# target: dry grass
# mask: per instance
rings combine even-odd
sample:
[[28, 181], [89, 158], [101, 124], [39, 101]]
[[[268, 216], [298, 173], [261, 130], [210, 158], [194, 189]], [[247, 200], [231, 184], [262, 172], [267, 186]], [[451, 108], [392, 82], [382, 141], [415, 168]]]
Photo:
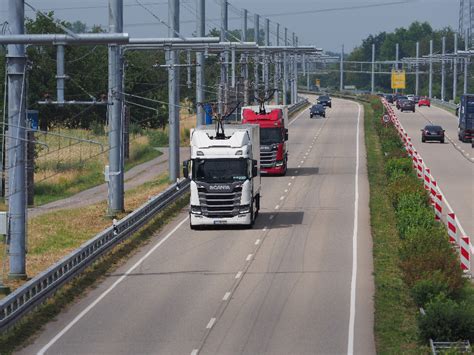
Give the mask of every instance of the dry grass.
[[[28, 239], [27, 272], [29, 277], [33, 277], [53, 264], [101, 231], [111, 225], [111, 219], [105, 216], [107, 207], [106, 202], [80, 208], [57, 211], [30, 219], [28, 225]], [[125, 200], [127, 211], [131, 212], [149, 199], [165, 189], [168, 185], [168, 176], [164, 175], [152, 181], [125, 193]], [[6, 284], [13, 289], [17, 288], [23, 282], [6, 280]], [[0, 247], [1, 261], [7, 262], [3, 243]], [[123, 218], [126, 213], [118, 217]]]

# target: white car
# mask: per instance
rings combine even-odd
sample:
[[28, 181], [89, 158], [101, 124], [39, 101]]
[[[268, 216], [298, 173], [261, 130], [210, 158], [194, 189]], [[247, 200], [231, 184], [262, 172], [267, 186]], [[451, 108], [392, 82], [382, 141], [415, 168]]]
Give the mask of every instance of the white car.
[[410, 94], [408, 95], [407, 96], [408, 100], [413, 101], [415, 101], [415, 95], [411, 94]]

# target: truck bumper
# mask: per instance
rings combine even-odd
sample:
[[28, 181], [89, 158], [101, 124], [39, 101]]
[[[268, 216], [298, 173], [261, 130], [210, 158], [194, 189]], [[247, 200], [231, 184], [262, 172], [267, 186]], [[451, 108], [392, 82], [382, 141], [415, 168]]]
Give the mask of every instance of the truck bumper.
[[285, 170], [285, 166], [283, 164], [282, 166], [269, 168], [261, 168], [261, 172], [262, 174], [273, 175], [279, 175], [283, 174]]
[[191, 212], [190, 217], [190, 221], [191, 225], [195, 226], [206, 225], [246, 225], [251, 225], [251, 217], [250, 213], [242, 214], [238, 215], [234, 217], [220, 218], [210, 218], [205, 216], [193, 214]]

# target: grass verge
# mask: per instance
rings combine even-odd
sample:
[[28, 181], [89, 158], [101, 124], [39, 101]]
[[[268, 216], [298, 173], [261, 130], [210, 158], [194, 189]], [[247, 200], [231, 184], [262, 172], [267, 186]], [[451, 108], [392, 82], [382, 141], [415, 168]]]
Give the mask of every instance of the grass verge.
[[43, 305], [26, 317], [13, 328], [0, 336], [0, 354], [9, 354], [25, 344], [42, 329], [45, 324], [53, 319], [65, 308], [78, 298], [83, 297], [88, 290], [99, 282], [107, 273], [111, 273], [127, 260], [141, 247], [149, 242], [152, 236], [180, 212], [189, 202], [189, 196], [187, 194], [156, 216], [148, 225], [144, 227], [132, 237], [117, 246], [105, 256], [101, 258], [88, 268], [71, 282], [59, 291]]
[[[37, 206], [69, 197], [80, 192], [104, 183], [104, 176], [103, 172], [105, 163], [105, 156], [98, 156], [96, 159], [81, 163], [75, 155], [70, 162], [60, 162], [51, 160], [45, 161], [39, 160], [37, 178], [46, 180], [35, 183], [35, 205]], [[130, 156], [125, 165], [126, 171], [138, 165], [155, 158], [161, 155], [162, 153], [149, 144], [149, 139], [144, 136], [133, 141], [130, 148]]]
[[377, 353], [382, 354], [421, 353], [422, 349], [417, 342], [417, 327], [416, 320], [417, 308], [411, 299], [409, 291], [402, 279], [402, 272], [399, 267], [398, 251], [401, 245], [396, 225], [395, 213], [387, 194], [387, 182], [384, 170], [384, 160], [379, 138], [375, 129], [375, 124], [382, 113], [373, 109], [372, 105], [364, 103], [365, 119], [365, 141], [367, 153], [368, 174], [370, 186], [370, 208], [373, 243], [375, 294], [375, 336]]

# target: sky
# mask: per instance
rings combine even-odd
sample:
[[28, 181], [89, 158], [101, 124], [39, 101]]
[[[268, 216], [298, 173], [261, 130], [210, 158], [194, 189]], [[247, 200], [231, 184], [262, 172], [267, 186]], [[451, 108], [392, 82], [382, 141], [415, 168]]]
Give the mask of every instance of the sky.
[[[295, 32], [299, 38], [299, 43], [317, 46], [329, 51], [340, 52], [343, 43], [347, 53], [369, 35], [385, 31], [389, 32], [398, 27], [406, 27], [414, 21], [427, 21], [436, 29], [449, 26], [457, 30], [458, 26], [459, 0], [232, 0], [229, 9], [229, 29], [241, 29], [241, 9], [246, 8], [249, 12], [248, 28], [253, 28], [253, 18], [255, 13], [261, 14], [260, 27], [264, 24], [263, 18], [269, 17], [271, 23], [271, 43], [276, 43], [276, 23], [280, 23], [282, 37], [284, 27], [288, 28], [289, 34]], [[124, 0], [124, 31], [135, 37], [166, 37], [169, 29], [158, 20], [168, 23], [167, 0]], [[98, 24], [106, 28], [108, 19], [107, 5], [109, 0], [27, 0], [35, 9], [54, 10], [57, 18], [73, 22], [79, 20], [90, 26]], [[185, 36], [191, 36], [195, 28], [196, 6], [197, 0], [181, 0], [181, 33]], [[220, 11], [219, 0], [206, 0], [207, 29], [220, 27], [219, 17]], [[0, 0], [0, 24], [6, 20], [6, 0]], [[32, 17], [33, 13], [29, 8], [25, 15]], [[145, 8], [138, 6], [139, 1]]]

